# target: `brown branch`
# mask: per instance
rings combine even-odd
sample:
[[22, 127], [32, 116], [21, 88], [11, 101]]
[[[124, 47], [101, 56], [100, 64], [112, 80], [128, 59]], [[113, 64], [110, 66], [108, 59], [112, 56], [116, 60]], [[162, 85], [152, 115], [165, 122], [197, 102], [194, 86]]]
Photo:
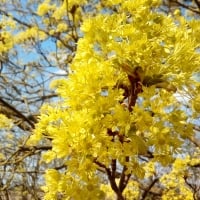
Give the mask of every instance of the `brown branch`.
[[142, 196], [141, 200], [145, 200], [146, 196], [147, 196], [151, 189], [159, 179], [157, 178], [155, 179], [154, 179], [148, 187], [147, 187], [142, 195]]
[[198, 199], [196, 195], [199, 190], [199, 186], [198, 188], [197, 185], [193, 185], [192, 182], [191, 184], [187, 178], [187, 176], [186, 176], [184, 177], [183, 177], [185, 181], [186, 184], [190, 187], [193, 192], [193, 199], [196, 200]]
[[[131, 174], [127, 174], [126, 176], [127, 167], [128, 166], [124, 165], [121, 175], [119, 185], [119, 189], [122, 193], [125, 188], [131, 176]], [[128, 155], [126, 158], [126, 162], [129, 162], [129, 158]]]
[[128, 101], [128, 108], [130, 112], [132, 111], [132, 107], [135, 105], [137, 98], [138, 95], [141, 91], [142, 93], [142, 86], [140, 82], [141, 81], [136, 79], [132, 76], [128, 75], [128, 78], [131, 85], [129, 98]]
[[195, 128], [193, 129], [200, 132], [200, 126], [195, 125], [193, 128]]
[[[24, 121], [25, 121], [33, 128], [34, 128], [34, 124], [25, 116], [19, 111], [11, 105], [5, 101], [1, 98], [0, 99], [0, 103], [2, 103], [2, 104], [5, 108], [6, 109], [10, 110], [14, 114], [19, 118], [20, 118]], [[6, 114], [6, 111], [5, 114], [8, 118], [12, 118], [10, 116]], [[2, 114], [4, 114], [3, 112]]]
[[189, 6], [182, 3], [178, 1], [175, 1], [178, 5], [193, 12], [197, 14], [200, 14], [200, 11], [196, 10]]
[[198, 0], [194, 0], [196, 4], [200, 11], [200, 1]]
[[112, 168], [111, 175], [111, 176], [115, 178], [116, 168], [116, 159], [113, 159], [111, 165], [111, 170]]
[[200, 147], [200, 143], [197, 139], [197, 142], [196, 139], [192, 137], [189, 137], [189, 140], [198, 147]]
[[97, 162], [97, 158], [95, 158], [94, 161], [94, 163], [98, 165], [100, 167], [104, 168], [108, 176], [108, 177], [111, 187], [116, 194], [117, 195], [117, 199], [120, 200], [125, 200], [123, 196], [121, 191], [119, 189], [117, 185], [115, 179], [115, 175], [114, 177], [110, 169], [105, 166], [105, 165], [98, 161]]
[[29, 146], [31, 147], [27, 146], [21, 146], [19, 147], [19, 151], [29, 151], [44, 150], [46, 151], [52, 149], [52, 146], [48, 145], [44, 146]]
[[[52, 149], [52, 147], [50, 146], [35, 146], [31, 147], [25, 146], [19, 146], [19, 147], [15, 152], [14, 151], [12, 155], [5, 160], [3, 160], [0, 162], [0, 166], [5, 166], [9, 164], [17, 164], [19, 163], [26, 158], [26, 157], [31, 156], [42, 151], [46, 151]], [[26, 152], [25, 155], [22, 156], [19, 154], [23, 152]], [[14, 161], [10, 160], [14, 158], [15, 159]], [[19, 155], [19, 159], [18, 157]]]

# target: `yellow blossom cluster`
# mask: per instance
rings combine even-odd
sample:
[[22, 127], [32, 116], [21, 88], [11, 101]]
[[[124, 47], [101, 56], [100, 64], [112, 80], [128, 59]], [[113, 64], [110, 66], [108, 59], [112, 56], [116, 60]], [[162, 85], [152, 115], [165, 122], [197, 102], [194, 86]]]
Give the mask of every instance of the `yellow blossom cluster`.
[[192, 200], [194, 199], [193, 192], [186, 183], [185, 180], [187, 177], [187, 173], [188, 167], [194, 159], [190, 159], [189, 157], [183, 159], [177, 158], [173, 164], [173, 167], [171, 172], [162, 176], [160, 180], [162, 184], [163, 184], [165, 188], [163, 192], [162, 199], [165, 200], [171, 199], [174, 200], [181, 200], [183, 199], [188, 200]]
[[[85, 199], [102, 199], [105, 195], [105, 187], [99, 184], [100, 179], [97, 172], [99, 166], [109, 170], [114, 159], [120, 167], [126, 166], [126, 174], [133, 175], [141, 179], [152, 176], [154, 172], [154, 163], [158, 162], [165, 166], [173, 164], [173, 170], [170, 177], [166, 176], [161, 179], [164, 185], [168, 179], [172, 182], [167, 187], [176, 187], [184, 182], [181, 170], [187, 168], [185, 162], [179, 159], [174, 162], [176, 152], [181, 148], [185, 138], [190, 137], [193, 133], [190, 123], [186, 124], [188, 117], [171, 90], [167, 91], [161, 88], [142, 86], [142, 90], [138, 95], [131, 111], [124, 105], [128, 99], [124, 99], [124, 89], [119, 87], [122, 82], [130, 90], [131, 85], [123, 66], [126, 65], [129, 71], [133, 72], [136, 66], [140, 66], [144, 72], [146, 78], [160, 75], [172, 83], [180, 90], [194, 83], [193, 74], [199, 68], [200, 56], [196, 49], [196, 39], [192, 39], [193, 33], [182, 22], [178, 23], [174, 18], [156, 11], [160, 1], [152, 0], [135, 0], [133, 5], [132, 0], [122, 1], [109, 0], [109, 6], [117, 5], [118, 12], [109, 13], [105, 12], [85, 20], [81, 28], [83, 38], [79, 39], [76, 55], [70, 67], [69, 76], [65, 79], [54, 80], [51, 85], [63, 99], [56, 104], [46, 105], [42, 108], [39, 122], [34, 133], [29, 140], [29, 144], [34, 144], [43, 138], [50, 138], [53, 148], [42, 157], [45, 161], [50, 162], [57, 158], [63, 159], [67, 168], [66, 172], [62, 173], [49, 169], [46, 174], [45, 200], [55, 199], [60, 195], [65, 199], [81, 199], [84, 195]], [[178, 194], [175, 190], [166, 190], [163, 198], [181, 194], [183, 198], [191, 199], [191, 191], [185, 186], [179, 188]], [[124, 193], [137, 199], [139, 192], [133, 192], [130, 188], [138, 190], [139, 186], [131, 180]], [[147, 165], [140, 162], [138, 157], [147, 155], [152, 148], [152, 162]], [[39, 8], [41, 15], [45, 13], [45, 8], [43, 12]], [[177, 183], [174, 178], [178, 178]]]
[[2, 53], [6, 53], [8, 51], [13, 47], [14, 43], [12, 32], [8, 31], [14, 29], [15, 27], [15, 22], [12, 20], [6, 17], [3, 17], [0, 21], [0, 54]]

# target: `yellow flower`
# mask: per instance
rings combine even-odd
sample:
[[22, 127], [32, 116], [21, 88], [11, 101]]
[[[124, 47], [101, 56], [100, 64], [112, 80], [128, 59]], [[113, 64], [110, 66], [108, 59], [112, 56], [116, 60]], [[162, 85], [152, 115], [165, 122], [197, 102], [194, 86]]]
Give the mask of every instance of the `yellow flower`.
[[65, 23], [59, 23], [58, 27], [57, 25], [57, 30], [56, 31], [61, 33], [66, 31], [68, 28], [67, 24]]
[[7, 118], [5, 115], [1, 114], [0, 115], [0, 128], [4, 128], [9, 129], [13, 126], [12, 120]]
[[45, 0], [43, 3], [38, 6], [38, 8], [37, 12], [39, 16], [43, 16], [49, 12], [50, 11], [55, 9], [55, 7], [56, 6], [52, 5], [49, 4], [50, 0]]

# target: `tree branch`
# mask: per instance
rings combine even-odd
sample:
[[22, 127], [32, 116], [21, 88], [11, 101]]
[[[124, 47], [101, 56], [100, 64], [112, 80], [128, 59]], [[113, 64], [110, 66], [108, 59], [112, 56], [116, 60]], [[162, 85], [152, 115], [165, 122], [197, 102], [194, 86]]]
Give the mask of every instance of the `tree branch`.
[[145, 200], [146, 196], [147, 196], [151, 189], [159, 179], [157, 178], [155, 179], [154, 179], [148, 187], [147, 187], [142, 195], [142, 196], [141, 200]]
[[200, 11], [200, 1], [198, 0], [194, 0], [196, 4]]
[[[128, 166], [124, 165], [121, 175], [119, 185], [119, 189], [122, 193], [125, 188], [131, 176], [131, 174], [127, 174], [126, 176], [127, 167]], [[128, 155], [126, 158], [126, 162], [129, 162], [129, 158]]]
[[[111, 187], [116, 194], [117, 195], [117, 199], [120, 200], [125, 200], [123, 196], [121, 191], [119, 189], [117, 185], [115, 180], [115, 176], [113, 176], [113, 172], [103, 164], [96, 160], [98, 159], [96, 157], [94, 160], [94, 163], [98, 165], [100, 167], [104, 168], [108, 176], [108, 177]], [[112, 160], [113, 164], [115, 163], [114, 159], [113, 162]], [[113, 170], [115, 167], [114, 165], [114, 167]]]
[[[25, 116], [19, 111], [11, 105], [5, 101], [1, 98], [0, 99], [0, 103], [1, 103], [4, 108], [5, 106], [5, 113], [2, 112], [2, 114], [5, 114], [8, 118], [12, 118], [13, 117], [9, 115], [15, 115], [19, 118], [20, 118], [24, 121], [26, 121], [33, 129], [34, 127], [34, 123], [33, 123]], [[6, 112], [6, 108], [8, 110], [9, 114]]]

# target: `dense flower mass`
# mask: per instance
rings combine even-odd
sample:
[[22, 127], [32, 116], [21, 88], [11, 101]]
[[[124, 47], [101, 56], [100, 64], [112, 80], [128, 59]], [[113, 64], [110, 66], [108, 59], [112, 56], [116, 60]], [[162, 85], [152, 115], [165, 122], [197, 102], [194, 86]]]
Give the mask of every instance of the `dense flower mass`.
[[[51, 138], [52, 144], [52, 150], [47, 152], [42, 159], [48, 162], [60, 158], [64, 160], [68, 170], [62, 173], [52, 169], [48, 170], [46, 174], [45, 199], [56, 199], [60, 195], [65, 199], [103, 199], [109, 195], [113, 198], [112, 189], [122, 200], [122, 192], [127, 199], [138, 199], [140, 194], [136, 192], [139, 186], [131, 177], [144, 178], [153, 177], [156, 170], [155, 166], [159, 163], [163, 166], [174, 165], [171, 173], [162, 177], [161, 182], [164, 188], [163, 199], [170, 199], [181, 194], [180, 199], [192, 199], [192, 193], [189, 188], [184, 185], [184, 173], [194, 158], [178, 159], [176, 153], [181, 152], [185, 139], [191, 139], [194, 134], [192, 120], [199, 109], [198, 103], [195, 99], [199, 100], [199, 83], [192, 77], [199, 69], [200, 58], [199, 49], [199, 38], [197, 32], [199, 23], [193, 20], [189, 21], [178, 15], [168, 16], [159, 11], [159, 1], [153, 0], [118, 1], [110, 0], [105, 3], [113, 9], [103, 11], [95, 17], [89, 17], [85, 19], [81, 27], [83, 37], [79, 40], [76, 55], [70, 67], [70, 73], [67, 78], [54, 81], [51, 85], [63, 99], [55, 105], [45, 105], [41, 111], [41, 115], [34, 134], [29, 141], [30, 144], [38, 141], [45, 137]], [[177, 96], [183, 94], [186, 90], [191, 92], [192, 115], [184, 108]], [[104, 171], [111, 186], [112, 190], [108, 193], [107, 189], [109, 185], [105, 183], [97, 171]], [[45, 15], [47, 8], [46, 1], [38, 9], [39, 15]], [[60, 30], [68, 28], [60, 26]], [[115, 175], [119, 172], [119, 178]]]

